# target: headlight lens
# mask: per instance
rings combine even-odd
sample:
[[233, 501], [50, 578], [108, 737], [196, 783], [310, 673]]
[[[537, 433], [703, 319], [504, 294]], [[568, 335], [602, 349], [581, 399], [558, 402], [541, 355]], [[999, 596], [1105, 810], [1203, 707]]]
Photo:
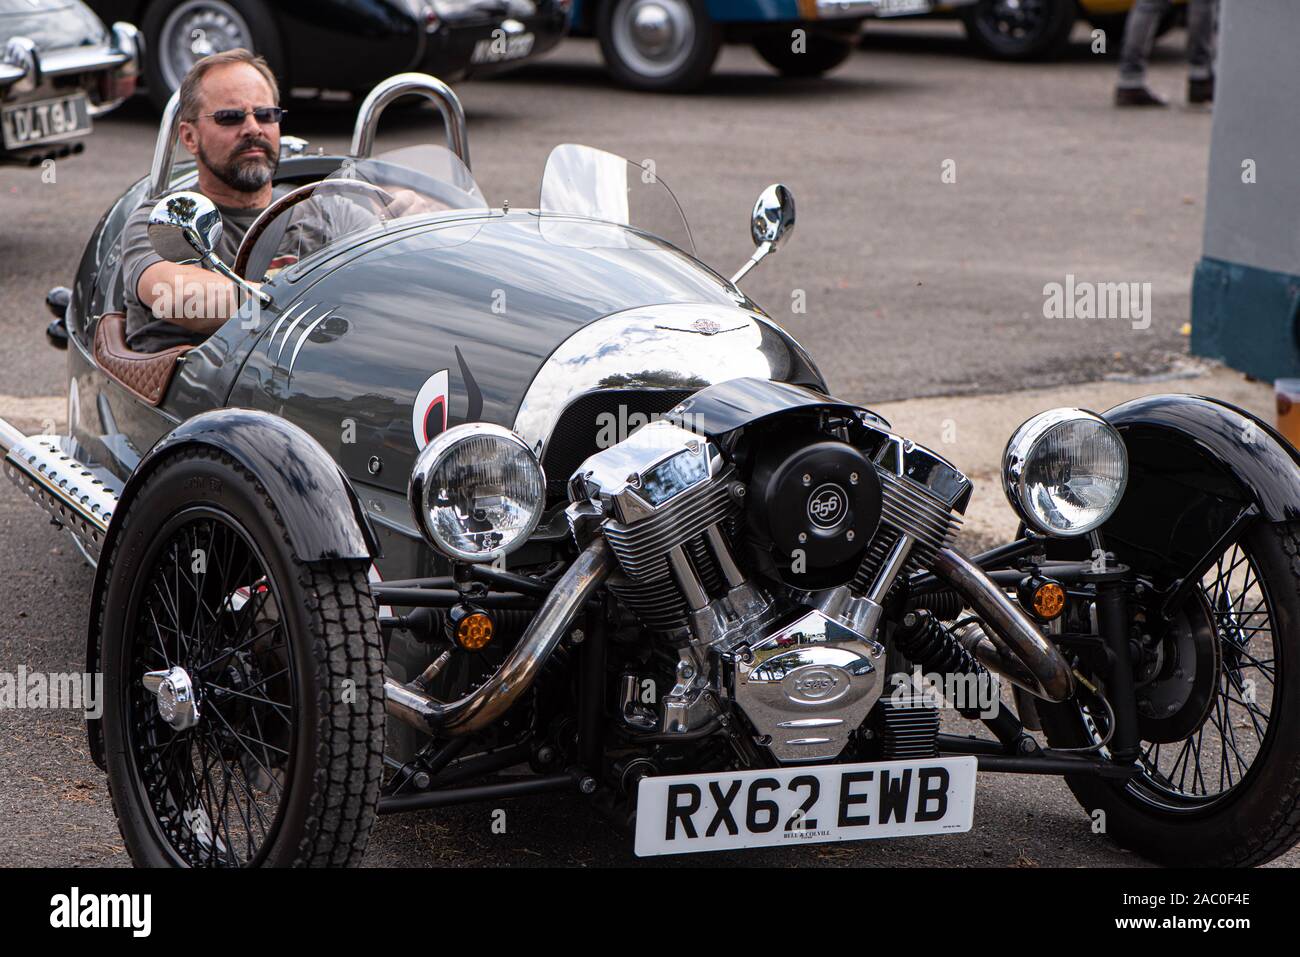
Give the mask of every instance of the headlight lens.
[[1128, 459], [1123, 440], [1109, 423], [1092, 413], [1076, 409], [1059, 409], [1041, 413], [1028, 420], [1013, 435], [1004, 454], [1004, 486], [1009, 502], [1030, 527], [1043, 534], [1061, 537], [1081, 536], [1096, 529], [1112, 515], [1123, 496], [1128, 474]]
[[541, 465], [520, 437], [503, 427], [486, 423], [470, 423], [454, 427], [438, 435], [420, 453], [413, 468], [408, 495], [417, 525], [431, 544], [450, 557], [466, 561], [486, 561], [522, 545], [537, 526], [544, 507], [546, 483]]

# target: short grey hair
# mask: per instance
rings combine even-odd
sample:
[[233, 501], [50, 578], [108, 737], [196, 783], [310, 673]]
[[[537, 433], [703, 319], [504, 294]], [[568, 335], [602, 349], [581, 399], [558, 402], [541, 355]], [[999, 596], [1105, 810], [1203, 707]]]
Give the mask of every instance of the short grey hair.
[[242, 63], [251, 66], [259, 72], [267, 82], [272, 92], [273, 105], [279, 105], [279, 90], [277, 81], [265, 59], [243, 48], [236, 48], [207, 56], [199, 60], [190, 68], [180, 87], [180, 118], [191, 123], [196, 122], [200, 114], [200, 85], [205, 75], [213, 69], [222, 66]]

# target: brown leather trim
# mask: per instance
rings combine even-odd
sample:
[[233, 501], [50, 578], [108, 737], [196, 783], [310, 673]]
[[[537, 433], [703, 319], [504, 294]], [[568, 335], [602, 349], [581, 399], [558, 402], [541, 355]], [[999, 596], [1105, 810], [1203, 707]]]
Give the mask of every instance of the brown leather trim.
[[125, 341], [125, 316], [119, 313], [105, 313], [96, 324], [93, 343], [93, 355], [106, 374], [151, 406], [157, 406], [164, 396], [177, 367], [177, 358], [191, 349], [191, 345], [179, 345], [157, 353], [142, 353], [131, 350]]

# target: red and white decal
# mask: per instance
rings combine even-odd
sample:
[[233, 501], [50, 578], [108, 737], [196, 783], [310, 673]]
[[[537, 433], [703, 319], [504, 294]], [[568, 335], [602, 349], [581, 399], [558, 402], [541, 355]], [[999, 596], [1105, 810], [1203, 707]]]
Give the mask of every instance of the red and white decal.
[[427, 379], [419, 391], [412, 409], [412, 420], [413, 436], [418, 448], [422, 448], [431, 440], [446, 430], [448, 417], [448, 395], [449, 379], [448, 370], [444, 369], [435, 373]]

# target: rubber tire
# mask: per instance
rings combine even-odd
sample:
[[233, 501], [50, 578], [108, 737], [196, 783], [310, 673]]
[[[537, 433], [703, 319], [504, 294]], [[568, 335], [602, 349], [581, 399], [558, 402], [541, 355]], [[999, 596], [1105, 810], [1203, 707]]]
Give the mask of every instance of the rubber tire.
[[806, 34], [807, 47], [803, 53], [795, 53], [791, 48], [791, 39], [787, 33], [766, 33], [754, 40], [753, 46], [758, 55], [783, 76], [792, 78], [820, 76], [843, 64], [853, 52], [854, 46], [853, 40], [847, 36], [843, 38], [811, 33]]
[[[273, 17], [261, 0], [223, 0], [241, 14], [253, 34], [253, 52], [263, 57], [277, 78], [282, 101], [286, 100], [290, 89], [280, 32]], [[164, 110], [174, 90], [168, 87], [161, 71], [158, 56], [161, 29], [168, 16], [183, 0], [152, 0], [141, 21], [141, 30], [145, 38], [144, 76], [147, 94], [151, 102], [160, 112]]]
[[[156, 532], [179, 510], [197, 504], [220, 508], [235, 517], [258, 545], [283, 600], [295, 663], [311, 663], [313, 669], [295, 676], [299, 702], [317, 707], [299, 707], [297, 739], [314, 743], [298, 747], [279, 826], [263, 866], [359, 866], [369, 839], [382, 780], [385, 727], [382, 644], [367, 577], [369, 561], [304, 562], [296, 556], [274, 503], [252, 475], [223, 453], [205, 447], [183, 450], [157, 467], [132, 500], [110, 552], [100, 559], [107, 563], [107, 583], [99, 614], [105, 694], [103, 725], [110, 795], [125, 847], [136, 866], [177, 866], [153, 832], [153, 816], [139, 787], [125, 729], [129, 704], [125, 660], [130, 652], [123, 625], [133, 579], [143, 571], [137, 565]], [[354, 700], [347, 702], [340, 688], [355, 688]]]
[[651, 77], [637, 72], [619, 57], [612, 40], [612, 22], [617, 0], [601, 0], [596, 16], [596, 33], [608, 72], [621, 85], [640, 91], [682, 93], [697, 89], [710, 75], [721, 46], [722, 38], [718, 25], [709, 17], [703, 0], [689, 0], [697, 27], [691, 52], [684, 64], [675, 72], [662, 77]]
[[[1300, 521], [1275, 525], [1260, 523], [1247, 535], [1246, 544], [1268, 591], [1281, 660], [1277, 674], [1282, 696], [1273, 706], [1271, 736], [1251, 767], [1252, 780], [1217, 806], [1194, 818], [1170, 815], [1144, 805], [1125, 793], [1123, 784], [1090, 776], [1068, 775], [1064, 779], [1081, 805], [1090, 815], [1097, 809], [1105, 811], [1106, 831], [1118, 844], [1160, 864], [1175, 866], [1257, 866], [1291, 849], [1300, 839], [1300, 708], [1291, 698], [1300, 686]], [[1051, 747], [1079, 747], [1088, 743], [1077, 708], [1069, 703], [1054, 705], [1036, 703]]]
[[961, 16], [968, 41], [984, 55], [994, 59], [1010, 61], [1025, 61], [1055, 59], [1063, 52], [1067, 45], [1077, 14], [1076, 0], [1056, 0], [1057, 6], [1052, 12], [1050, 22], [1041, 35], [1026, 43], [1009, 43], [983, 26], [980, 13], [987, 8], [992, 0], [980, 0], [977, 4], [963, 8]]

